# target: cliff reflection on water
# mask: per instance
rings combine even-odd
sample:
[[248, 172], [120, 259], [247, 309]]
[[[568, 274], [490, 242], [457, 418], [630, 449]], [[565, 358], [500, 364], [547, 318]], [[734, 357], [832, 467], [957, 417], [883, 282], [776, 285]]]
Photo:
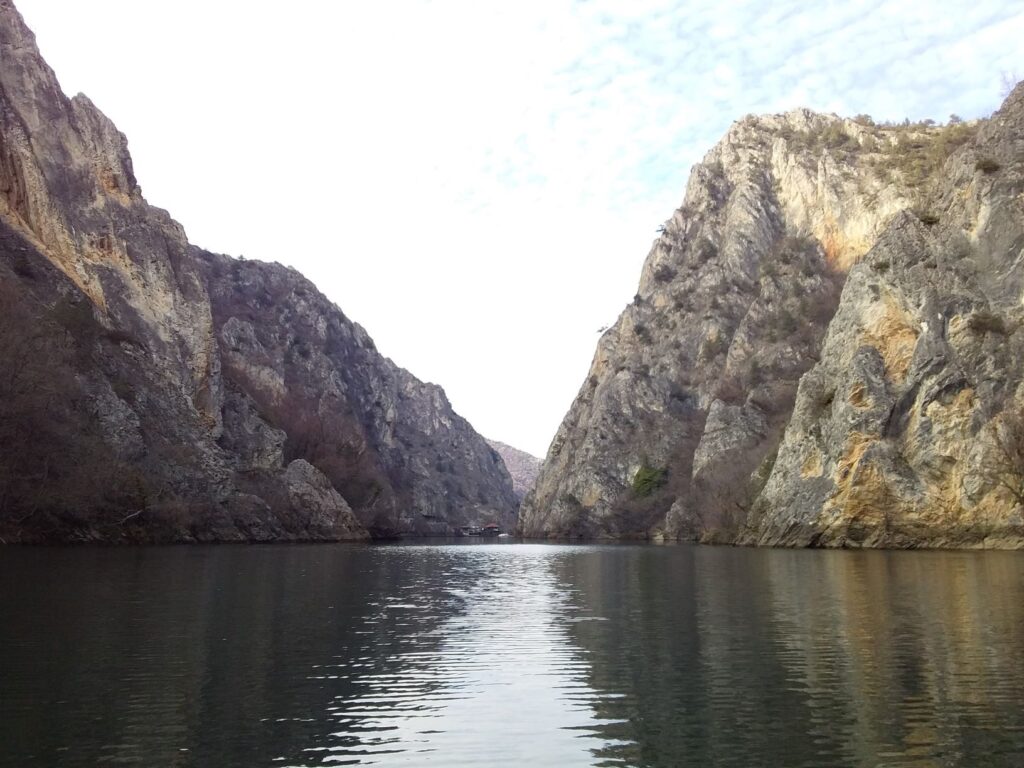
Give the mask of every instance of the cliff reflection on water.
[[586, 609], [616, 619], [608, 623], [576, 625], [572, 637], [590, 652], [591, 686], [624, 694], [600, 714], [625, 720], [613, 733], [625, 744], [600, 751], [610, 761], [648, 765], [924, 766], [1024, 764], [1024, 556], [1012, 553], [846, 552], [702, 548], [624, 548], [559, 560], [560, 579], [575, 586]]
[[379, 547], [359, 546], [3, 550], [0, 562], [0, 765], [380, 765], [1017, 766], [1024, 764], [1024, 556], [1016, 553], [826, 552], [689, 547], [429, 544]]

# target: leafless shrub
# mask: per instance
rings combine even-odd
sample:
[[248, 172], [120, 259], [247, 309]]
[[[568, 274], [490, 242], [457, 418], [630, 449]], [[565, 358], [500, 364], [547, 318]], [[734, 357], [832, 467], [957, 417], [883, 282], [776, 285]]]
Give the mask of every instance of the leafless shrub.
[[656, 269], [653, 276], [655, 281], [663, 284], [671, 282], [676, 275], [676, 271], [672, 267], [663, 264]]
[[98, 419], [86, 405], [88, 399], [77, 378], [75, 366], [94, 336], [94, 317], [85, 297], [46, 314], [30, 303], [15, 281], [4, 282], [0, 275], [0, 523], [28, 526], [39, 516], [50, 514], [83, 515], [133, 502], [125, 497], [124, 468], [104, 441]]
[[1003, 71], [1001, 74], [1001, 80], [1000, 95], [1003, 100], [1009, 97], [1010, 94], [1014, 89], [1021, 78], [1019, 76], [1016, 71]]
[[992, 158], [984, 157], [978, 159], [975, 164], [976, 169], [987, 175], [994, 173], [1001, 169], [1001, 165]]
[[996, 420], [988, 436], [987, 445], [989, 456], [981, 474], [991, 485], [1002, 488], [1009, 493], [1016, 505], [1024, 507], [1024, 412], [1017, 410], [1003, 412]]
[[1004, 319], [1001, 315], [988, 311], [981, 311], [973, 314], [969, 317], [968, 326], [971, 331], [980, 335], [991, 333], [999, 335], [1007, 335], [1007, 327]]

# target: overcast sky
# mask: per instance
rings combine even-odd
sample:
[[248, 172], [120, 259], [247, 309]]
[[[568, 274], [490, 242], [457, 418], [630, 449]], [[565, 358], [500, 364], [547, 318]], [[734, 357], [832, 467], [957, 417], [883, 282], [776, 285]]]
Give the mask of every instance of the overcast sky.
[[752, 112], [779, 112], [798, 106], [885, 119], [988, 115], [998, 104], [1004, 74], [1024, 75], [1024, 3], [1001, 0], [897, 2], [712, 1], [374, 2], [179, 0], [172, 3], [119, 0], [16, 0], [67, 93], [84, 92], [127, 133], [143, 193], [183, 223], [192, 242], [215, 251], [293, 265], [373, 336], [380, 350], [421, 378], [443, 384], [455, 408], [484, 434], [542, 456], [587, 372], [600, 327], [610, 324], [636, 291], [640, 268], [657, 228], [681, 202], [689, 169], [737, 118]]

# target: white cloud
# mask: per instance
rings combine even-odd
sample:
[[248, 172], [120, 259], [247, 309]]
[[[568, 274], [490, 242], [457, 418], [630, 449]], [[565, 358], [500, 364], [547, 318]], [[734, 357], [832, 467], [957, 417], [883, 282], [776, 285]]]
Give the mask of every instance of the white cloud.
[[186, 0], [167, 5], [120, 0], [18, 0], [66, 89], [87, 91], [129, 136], [143, 189], [151, 201], [173, 211], [199, 246], [296, 265], [371, 332], [381, 349], [419, 376], [444, 384], [454, 405], [483, 433], [541, 454], [586, 374], [599, 326], [608, 324], [634, 293], [641, 263], [657, 226], [680, 203], [689, 167], [717, 140], [731, 121], [748, 113], [803, 106], [888, 119], [980, 115], [996, 107], [1002, 71], [1024, 72], [1024, 8], [993, 0], [930, 2], [775, 3], [566, 0], [504, 4], [471, 2], [332, 3], [298, 0], [292, 3]]

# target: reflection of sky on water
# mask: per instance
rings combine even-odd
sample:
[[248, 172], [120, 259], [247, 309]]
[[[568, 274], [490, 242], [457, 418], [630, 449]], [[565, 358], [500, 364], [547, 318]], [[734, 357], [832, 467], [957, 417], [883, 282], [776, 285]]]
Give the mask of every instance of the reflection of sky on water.
[[548, 766], [611, 765], [736, 768], [857, 768], [861, 766], [1021, 768], [1024, 764], [1024, 553], [770, 551], [701, 547], [506, 545], [458, 545], [12, 549], [0, 561], [0, 768], [85, 768], [108, 763], [145, 766], [504, 765]]
[[[310, 763], [478, 765], [485, 754], [489, 765], [592, 765], [595, 752], [611, 745], [597, 730], [614, 722], [594, 715], [601, 695], [588, 686], [589, 666], [585, 652], [570, 641], [569, 625], [598, 618], [585, 615], [574, 605], [572, 591], [558, 582], [550, 567], [558, 557], [573, 556], [551, 546], [483, 546], [450, 548], [424, 547], [381, 550], [387, 557], [436, 559], [446, 578], [441, 589], [424, 591], [422, 583], [409, 583], [401, 593], [384, 597], [359, 633], [365, 643], [340, 654], [349, 660], [314, 671], [314, 677], [347, 680], [357, 692], [336, 697], [329, 709], [333, 742], [306, 750]], [[450, 616], [434, 626], [431, 622], [439, 609]]]

